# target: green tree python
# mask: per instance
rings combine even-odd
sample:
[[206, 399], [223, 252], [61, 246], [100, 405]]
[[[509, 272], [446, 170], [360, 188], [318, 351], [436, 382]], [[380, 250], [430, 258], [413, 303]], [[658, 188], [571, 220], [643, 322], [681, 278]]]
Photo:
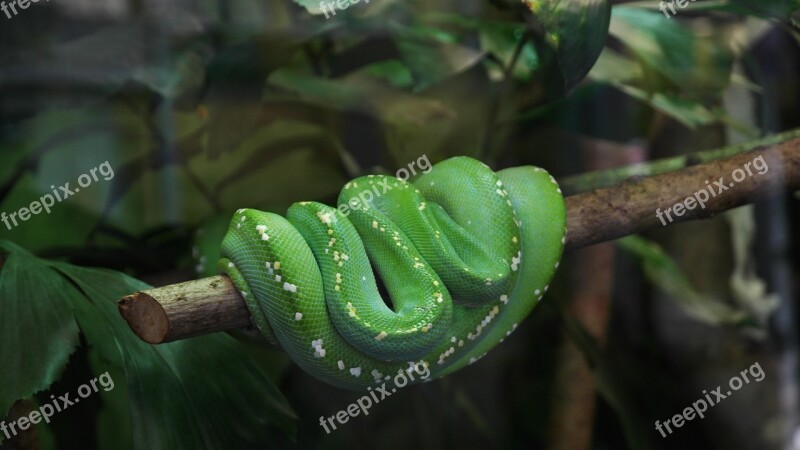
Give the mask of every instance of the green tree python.
[[[286, 217], [250, 209], [237, 210], [222, 244], [219, 270], [230, 277], [246, 302], [256, 328], [270, 341], [278, 342], [298, 365], [318, 379], [344, 389], [365, 390], [419, 364], [431, 371], [425, 382], [453, 372], [476, 361], [508, 336], [542, 299], [559, 264], [565, 242], [566, 224], [564, 199], [554, 178], [541, 168], [520, 167], [494, 172], [482, 162], [466, 157], [455, 157], [439, 163], [410, 182], [390, 176], [370, 175], [354, 179], [342, 189], [338, 202], [348, 208], [335, 208], [316, 202], [299, 202], [289, 207]], [[384, 300], [376, 280], [377, 273], [390, 297]], [[371, 200], [362, 202], [369, 190]]]

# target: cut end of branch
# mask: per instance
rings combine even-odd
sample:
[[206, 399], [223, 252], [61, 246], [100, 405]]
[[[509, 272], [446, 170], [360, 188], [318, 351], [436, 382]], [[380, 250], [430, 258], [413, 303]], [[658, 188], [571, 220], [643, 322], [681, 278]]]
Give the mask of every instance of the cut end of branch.
[[151, 344], [159, 344], [165, 342], [169, 329], [169, 319], [163, 307], [152, 297], [142, 292], [138, 292], [121, 299], [118, 305], [120, 313], [130, 326], [133, 331], [144, 341]]
[[247, 328], [251, 326], [249, 311], [238, 291], [227, 276], [222, 275], [166, 286], [132, 294], [120, 299], [118, 309], [133, 331], [143, 340], [152, 344], [160, 344], [195, 336], [224, 331]]

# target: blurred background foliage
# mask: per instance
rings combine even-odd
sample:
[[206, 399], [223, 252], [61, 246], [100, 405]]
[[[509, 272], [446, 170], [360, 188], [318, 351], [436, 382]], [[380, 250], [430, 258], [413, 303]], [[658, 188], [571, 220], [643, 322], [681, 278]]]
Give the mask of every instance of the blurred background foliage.
[[[354, 402], [354, 394], [324, 386], [289, 363], [280, 350], [218, 335], [153, 348], [137, 341], [117, 315], [114, 300], [145, 285], [121, 273], [158, 285], [213, 274], [219, 242], [232, 211], [246, 207], [283, 213], [293, 201], [315, 200], [333, 204], [344, 182], [365, 173], [392, 173], [424, 154], [434, 163], [456, 154], [479, 158], [496, 168], [527, 164], [543, 166], [578, 190], [592, 187], [583, 173], [710, 149], [800, 127], [800, 1], [744, 0], [692, 2], [669, 20], [655, 1], [615, 2], [604, 0], [376, 0], [356, 3], [327, 20], [316, 1], [110, 0], [100, 3], [81, 1], [40, 3], [0, 23], [0, 211], [12, 212], [107, 160], [115, 171], [112, 181], [101, 181], [10, 231], [0, 225], [6, 262], [0, 280], [0, 338], [0, 411], [11, 418], [110, 369], [120, 387], [3, 446], [7, 448], [343, 448], [593, 448], [790, 448], [798, 422], [796, 323], [798, 199], [790, 197], [759, 203], [702, 224], [685, 224], [568, 255], [550, 296], [514, 336], [476, 365], [438, 382], [407, 389], [327, 436], [317, 422]], [[758, 360], [767, 379], [738, 393], [706, 418], [663, 440], [651, 427]], [[84, 270], [69, 264], [113, 269], [118, 272]]]

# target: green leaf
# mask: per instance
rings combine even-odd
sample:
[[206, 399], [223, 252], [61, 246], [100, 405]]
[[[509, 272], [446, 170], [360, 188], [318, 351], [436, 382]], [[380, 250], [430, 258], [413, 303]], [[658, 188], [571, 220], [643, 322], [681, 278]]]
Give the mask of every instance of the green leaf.
[[[41, 265], [36, 259], [12, 244], [0, 245], [0, 253], [4, 249], [9, 253], [0, 273], [0, 351], [0, 359], [3, 363], [0, 372], [0, 417], [4, 417], [16, 400], [30, 398], [34, 393], [44, 390], [59, 377], [71, 354], [78, 347], [79, 329], [69, 307], [75, 292], [63, 278], [52, 276], [52, 271], [41, 271]], [[4, 436], [0, 434], [0, 442]]]
[[364, 68], [365, 73], [379, 79], [386, 80], [390, 86], [403, 89], [413, 87], [414, 83], [413, 75], [407, 66], [398, 60], [394, 59], [371, 64]]
[[648, 92], [680, 93], [685, 99], [698, 100], [716, 96], [729, 84], [733, 61], [732, 51], [726, 44], [711, 37], [703, 38], [696, 36], [679, 22], [668, 19], [661, 13], [623, 6], [617, 6], [613, 10], [609, 33], [618, 39], [641, 63], [645, 72], [644, 87]]
[[483, 60], [484, 52], [459, 44], [457, 37], [440, 29], [417, 25], [409, 27], [393, 23], [390, 28], [395, 38], [396, 44], [404, 62], [411, 72], [416, 82], [415, 90], [420, 90], [459, 74], [471, 68]]
[[565, 94], [580, 83], [594, 65], [602, 51], [608, 34], [611, 15], [611, 3], [607, 0], [524, 0], [534, 14], [541, 29], [535, 25], [531, 27], [537, 34], [536, 45], [549, 87], [554, 88], [557, 94]]
[[745, 312], [720, 301], [706, 296], [696, 291], [686, 277], [671, 258], [656, 244], [637, 236], [629, 236], [617, 241], [618, 245], [624, 250], [640, 258], [645, 275], [657, 286], [668, 295], [676, 300], [686, 313], [697, 320], [712, 325], [744, 325], [750, 316]]
[[756, 229], [754, 205], [748, 205], [725, 212], [724, 216], [730, 225], [734, 265], [730, 280], [731, 288], [734, 301], [743, 309], [749, 312], [756, 324], [765, 329], [768, 321], [779, 307], [780, 299], [777, 293], [767, 293], [767, 283], [756, 274], [757, 265], [755, 254], [753, 250], [756, 244]]
[[[119, 391], [100, 392], [101, 398], [115, 409], [102, 417], [107, 421], [115, 417], [124, 421], [117, 428], [124, 431], [128, 420], [131, 424], [132, 439], [136, 449], [250, 448], [282, 441], [293, 435], [296, 416], [282, 395], [273, 384], [276, 374], [287, 363], [284, 355], [247, 344], [221, 333], [159, 346], [152, 346], [141, 341], [132, 333], [117, 311], [116, 302], [123, 295], [150, 287], [145, 284], [114, 271], [84, 268], [39, 260], [10, 243], [0, 242], [10, 256], [3, 270], [0, 299], [11, 298], [24, 305], [37, 296], [52, 302], [34, 308], [42, 315], [58, 312], [78, 326], [88, 342], [93, 369], [98, 372], [125, 373], [126, 381], [119, 384], [122, 391], [127, 384], [128, 417], [121, 417]], [[64, 340], [63, 333], [54, 335], [40, 324], [26, 324], [3, 326], [3, 330], [25, 327], [25, 333], [12, 336], [17, 344], [6, 351], [27, 354], [46, 361], [51, 367], [63, 363], [63, 357], [42, 358], [47, 352], [33, 352], [38, 339], [52, 347]], [[31, 394], [23, 382], [28, 374], [23, 370], [4, 370], [2, 376], [8, 378], [0, 387], [4, 403]], [[36, 292], [25, 299], [9, 296], [30, 283], [26, 276], [33, 273], [43, 278], [35, 285]], [[40, 374], [36, 388], [40, 390], [53, 381], [54, 374], [44, 378]], [[23, 356], [10, 354], [10, 360], [19, 360]], [[118, 436], [123, 442], [130, 437]], [[72, 328], [73, 340], [78, 336]]]
[[[793, 11], [800, 9], [800, 0], [707, 0], [698, 2], [690, 1], [684, 9], [676, 7], [676, 11], [694, 12], [692, 13], [726, 12], [744, 15], [750, 15], [765, 18], [774, 18], [786, 20]], [[659, 11], [660, 6], [660, 2], [655, 2], [651, 0], [643, 0], [624, 4], [627, 7], [633, 7], [655, 11]], [[666, 11], [671, 15], [671, 10]], [[666, 13], [659, 12], [665, 15], [666, 18]]]
[[[490, 76], [494, 80], [501, 80], [503, 76], [503, 69], [511, 66], [521, 39], [526, 38], [525, 33], [527, 28], [524, 23], [479, 19], [453, 14], [438, 13], [426, 16], [425, 21], [439, 26], [448, 25], [453, 25], [478, 32], [482, 50], [493, 57], [502, 64], [502, 68], [491, 62], [486, 63]], [[521, 81], [529, 81], [535, 72], [540, 69], [539, 57], [532, 42], [525, 42], [511, 73], [515, 78]]]

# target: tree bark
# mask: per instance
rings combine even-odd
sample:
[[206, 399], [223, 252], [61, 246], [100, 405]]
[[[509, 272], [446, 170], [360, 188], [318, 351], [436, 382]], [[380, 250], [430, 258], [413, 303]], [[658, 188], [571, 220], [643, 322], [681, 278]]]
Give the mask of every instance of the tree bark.
[[[781, 143], [675, 171], [645, 178], [632, 178], [617, 185], [567, 197], [567, 250], [574, 249], [644, 231], [653, 228], [691, 220], [709, 218], [719, 213], [786, 190], [800, 188], [800, 138], [794, 138]], [[123, 298], [119, 304], [120, 312], [136, 334], [146, 342], [157, 344], [208, 333], [251, 327], [249, 313], [238, 292], [226, 276], [217, 276], [140, 292]], [[709, 198], [702, 208], [685, 209], [679, 217], [672, 209], [668, 220], [664, 211], [685, 200], [704, 189]], [[767, 171], [752, 162], [762, 156], [767, 166]], [[734, 171], [745, 177], [734, 183]], [[656, 216], [657, 209], [662, 211], [662, 220]], [[714, 189], [714, 194], [708, 193], [708, 189]]]

